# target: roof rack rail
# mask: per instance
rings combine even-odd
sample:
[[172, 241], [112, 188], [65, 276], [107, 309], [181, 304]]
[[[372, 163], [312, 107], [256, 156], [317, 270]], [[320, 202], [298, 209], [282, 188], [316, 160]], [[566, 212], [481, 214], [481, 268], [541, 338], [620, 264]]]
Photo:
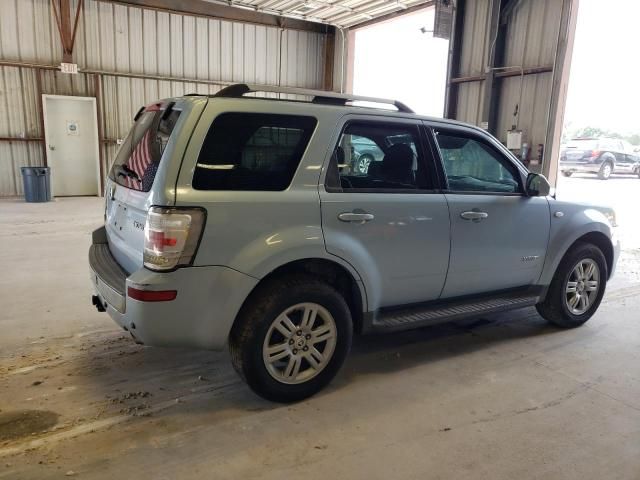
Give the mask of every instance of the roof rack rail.
[[338, 105], [345, 105], [349, 102], [357, 101], [393, 105], [399, 112], [410, 113], [414, 113], [414, 111], [400, 101], [395, 100], [338, 93], [334, 92], [308, 89], [288, 87], [281, 87], [264, 85], [244, 84], [239, 83], [228, 86], [222, 89], [211, 97], [219, 97], [238, 98], [248, 93], [261, 92], [277, 93], [299, 95], [312, 97], [311, 103]]

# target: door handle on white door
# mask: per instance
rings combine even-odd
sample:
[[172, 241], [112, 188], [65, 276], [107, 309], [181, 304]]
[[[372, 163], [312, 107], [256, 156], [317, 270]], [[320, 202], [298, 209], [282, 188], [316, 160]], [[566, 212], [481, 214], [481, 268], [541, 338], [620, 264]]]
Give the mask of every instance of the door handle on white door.
[[488, 213], [480, 211], [474, 210], [470, 211], [461, 212], [460, 217], [466, 220], [471, 220], [477, 222], [481, 221], [480, 220], [488, 218]]
[[338, 217], [339, 220], [344, 222], [359, 223], [364, 223], [370, 221], [374, 219], [374, 215], [369, 213], [363, 212], [359, 212], [353, 211], [355, 212], [344, 212], [339, 214]]
[[53, 150], [51, 151], [55, 150], [55, 146], [50, 144], [48, 146], [50, 150]]

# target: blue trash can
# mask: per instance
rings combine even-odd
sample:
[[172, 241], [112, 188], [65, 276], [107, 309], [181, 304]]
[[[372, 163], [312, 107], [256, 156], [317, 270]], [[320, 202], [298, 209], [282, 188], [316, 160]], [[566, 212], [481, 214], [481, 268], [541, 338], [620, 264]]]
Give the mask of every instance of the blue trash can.
[[51, 200], [50, 175], [50, 167], [21, 167], [21, 171], [23, 180], [25, 202], [47, 202]]

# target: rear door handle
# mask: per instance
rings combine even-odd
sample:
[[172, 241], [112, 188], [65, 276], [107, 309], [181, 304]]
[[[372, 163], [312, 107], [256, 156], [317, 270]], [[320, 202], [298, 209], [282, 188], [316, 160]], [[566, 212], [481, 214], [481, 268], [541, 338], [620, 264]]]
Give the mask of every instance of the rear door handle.
[[466, 220], [471, 220], [475, 222], [478, 222], [484, 219], [488, 218], [488, 213], [480, 211], [474, 210], [472, 211], [467, 211], [463, 212], [460, 214], [461, 218], [462, 218]]
[[364, 213], [356, 212], [343, 212], [338, 215], [338, 219], [343, 222], [362, 223], [360, 224], [370, 221], [374, 219], [374, 215], [369, 213], [363, 212]]

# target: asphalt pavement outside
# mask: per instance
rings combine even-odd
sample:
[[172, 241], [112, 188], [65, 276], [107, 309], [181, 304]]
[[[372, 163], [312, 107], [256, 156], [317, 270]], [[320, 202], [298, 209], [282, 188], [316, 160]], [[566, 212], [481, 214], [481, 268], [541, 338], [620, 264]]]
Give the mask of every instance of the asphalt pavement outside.
[[231, 368], [227, 352], [173, 350], [139, 346], [90, 303], [91, 290], [86, 257], [91, 231], [101, 224], [103, 207], [101, 198], [67, 198], [44, 204], [27, 204], [18, 199], [0, 200], [0, 332], [0, 479], [48, 479], [72, 477], [98, 479], [143, 477], [158, 479], [242, 478], [457, 479], [640, 479], [640, 467], [640, 235], [635, 210], [640, 197], [640, 178], [614, 177], [608, 181], [576, 176], [559, 180], [557, 197], [610, 203], [616, 208], [624, 250], [600, 310], [585, 326], [574, 330], [553, 329], [532, 308], [388, 336], [357, 337], [346, 365], [330, 387], [313, 398], [294, 405], [275, 405], [253, 395]]

